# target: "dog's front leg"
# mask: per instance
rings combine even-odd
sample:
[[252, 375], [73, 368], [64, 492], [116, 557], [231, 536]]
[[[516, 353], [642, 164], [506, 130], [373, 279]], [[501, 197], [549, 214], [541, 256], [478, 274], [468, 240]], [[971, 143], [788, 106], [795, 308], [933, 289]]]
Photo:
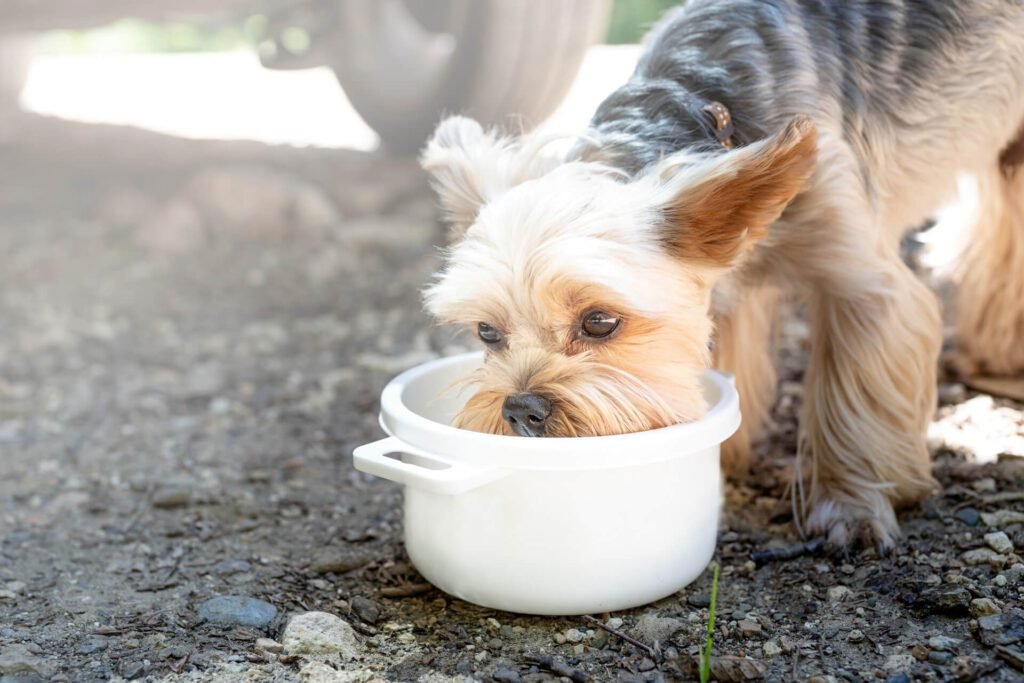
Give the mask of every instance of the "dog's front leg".
[[940, 348], [940, 315], [936, 298], [900, 260], [896, 250], [865, 246], [867, 234], [861, 231], [845, 249], [833, 242], [820, 278], [810, 297], [812, 347], [807, 376], [798, 452], [797, 507], [806, 535], [823, 535], [841, 548], [857, 540], [886, 549], [900, 533], [893, 507], [916, 503], [934, 488], [924, 431], [934, 411], [937, 356]]

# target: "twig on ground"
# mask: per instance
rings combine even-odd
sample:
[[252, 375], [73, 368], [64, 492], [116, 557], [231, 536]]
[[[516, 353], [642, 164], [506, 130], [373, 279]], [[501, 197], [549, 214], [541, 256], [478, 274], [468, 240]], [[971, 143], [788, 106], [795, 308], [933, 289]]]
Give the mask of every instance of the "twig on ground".
[[184, 656], [177, 664], [170, 667], [173, 672], [180, 675], [184, 670], [191, 658], [192, 654], [191, 652], [187, 652]]
[[795, 559], [807, 555], [814, 555], [818, 554], [824, 550], [826, 543], [825, 538], [816, 538], [809, 541], [793, 546], [751, 552], [751, 559], [757, 564], [763, 564], [775, 561], [785, 561]]
[[584, 615], [583, 618], [589, 623], [630, 644], [647, 653], [650, 657], [655, 658], [656, 654], [655, 649], [635, 639], [616, 629], [610, 627], [599, 620], [589, 615]]

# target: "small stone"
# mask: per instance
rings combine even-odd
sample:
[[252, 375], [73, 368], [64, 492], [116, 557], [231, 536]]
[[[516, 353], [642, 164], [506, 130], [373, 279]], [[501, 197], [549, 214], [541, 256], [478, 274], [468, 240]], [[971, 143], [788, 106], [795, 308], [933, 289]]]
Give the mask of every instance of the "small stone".
[[496, 619], [492, 617], [489, 617], [484, 621], [488, 628], [495, 630], [501, 630], [502, 626], [500, 622]]
[[980, 514], [974, 507], [967, 507], [957, 511], [954, 515], [955, 517], [965, 524], [971, 527], [976, 527], [980, 521]]
[[954, 655], [950, 652], [938, 651], [930, 651], [928, 657], [928, 662], [938, 665], [946, 665], [953, 659]]
[[639, 617], [633, 630], [642, 641], [651, 643], [655, 641], [664, 642], [668, 640], [677, 632], [687, 627], [687, 622], [681, 619], [669, 617], [659, 617], [652, 613], [645, 613]]
[[911, 650], [911, 655], [918, 661], [926, 661], [928, 657], [929, 653], [929, 649], [925, 646], [921, 644], [915, 644]]
[[362, 596], [355, 596], [351, 602], [351, 609], [360, 619], [369, 624], [375, 624], [380, 619], [381, 613], [380, 607], [376, 603], [369, 599]]
[[840, 565], [839, 571], [846, 575], [851, 575], [855, 573], [855, 569], [854, 565], [847, 563]]
[[613, 617], [609, 618], [605, 625], [609, 628], [618, 630], [623, 626], [624, 622], [621, 618]]
[[687, 596], [687, 604], [693, 607], [700, 608], [706, 608], [710, 606], [711, 602], [710, 596], [705, 594], [697, 594]]
[[571, 629], [567, 629], [564, 633], [565, 641], [572, 644], [580, 643], [584, 640], [585, 634], [577, 629], [573, 628]]
[[767, 640], [762, 646], [762, 651], [765, 658], [772, 658], [781, 655], [783, 651], [780, 645], [774, 640]]
[[896, 671], [909, 669], [914, 665], [915, 661], [914, 657], [908, 653], [897, 653], [889, 656], [883, 667], [886, 671]]
[[16, 594], [22, 594], [26, 592], [27, 586], [25, 582], [14, 580], [16, 581], [8, 581], [6, 584], [6, 589]]
[[971, 593], [961, 585], [926, 591], [920, 596], [920, 600], [915, 604], [928, 610], [948, 614], [967, 614], [972, 597]]
[[585, 644], [579, 643], [573, 646], [572, 650], [575, 655], [581, 655], [585, 652], [586, 648]]
[[497, 683], [522, 683], [522, 678], [519, 673], [507, 667], [502, 666], [495, 670], [491, 679]]
[[156, 490], [153, 494], [151, 500], [153, 507], [160, 509], [172, 509], [188, 506], [191, 501], [191, 493], [188, 489], [179, 487], [167, 487]]
[[254, 651], [259, 654], [268, 653], [281, 654], [284, 650], [284, 646], [280, 643], [270, 638], [257, 638], [254, 647]]
[[991, 527], [1000, 528], [1014, 524], [1024, 523], [1024, 512], [1020, 512], [1015, 510], [1002, 509], [991, 513], [981, 513], [981, 518], [985, 525]]
[[416, 637], [413, 633], [406, 631], [398, 634], [396, 638], [401, 643], [405, 645], [412, 645], [416, 643]]
[[841, 585], [837, 585], [829, 588], [827, 594], [829, 602], [843, 602], [851, 595], [851, 591], [848, 587]]
[[87, 639], [78, 646], [77, 654], [90, 655], [106, 650], [108, 646], [107, 638], [100, 636], [94, 636]]
[[315, 560], [310, 565], [310, 571], [321, 574], [328, 573], [343, 574], [362, 567], [369, 563], [373, 559], [369, 554], [361, 553], [349, 553], [345, 554], [331, 554], [322, 556]]
[[985, 534], [984, 539], [987, 545], [996, 552], [1002, 554], [1007, 555], [1013, 553], [1014, 549], [1014, 545], [1005, 532], [999, 531]]
[[967, 564], [973, 566], [987, 564], [997, 569], [1003, 567], [1006, 563], [1008, 558], [1004, 555], [1000, 554], [989, 548], [978, 548], [966, 552], [961, 555], [961, 559]]
[[943, 635], [938, 635], [931, 637], [928, 641], [928, 646], [931, 650], [935, 650], [949, 652], [955, 652], [962, 641], [955, 638]]
[[146, 673], [146, 666], [144, 662], [138, 661], [133, 661], [131, 662], [123, 662], [120, 668], [121, 676], [129, 681], [140, 677]]
[[489, 653], [485, 650], [479, 652], [474, 656], [474, 660], [479, 663], [485, 663], [489, 657]]
[[243, 560], [224, 560], [214, 566], [214, 572], [219, 575], [229, 575], [249, 572], [251, 569], [251, 564]]
[[281, 641], [285, 651], [292, 655], [311, 654], [338, 654], [350, 659], [359, 655], [358, 642], [351, 625], [335, 615], [324, 612], [308, 612], [291, 617], [285, 629]]
[[974, 618], [1000, 614], [1002, 610], [996, 605], [994, 601], [989, 598], [978, 598], [973, 600], [970, 605], [970, 613]]
[[553, 637], [554, 642], [559, 645], [564, 644], [567, 642], [564, 634], [560, 632], [554, 634]]
[[638, 669], [643, 672], [649, 671], [655, 668], [656, 664], [653, 660], [645, 656], [638, 665]]
[[997, 574], [992, 581], [993, 585], [999, 587], [1003, 587], [1007, 586], [1008, 582], [1007, 577], [1003, 574]]
[[498, 638], [492, 638], [487, 641], [487, 647], [492, 650], [500, 650], [504, 644], [502, 640]]
[[199, 606], [198, 615], [200, 619], [208, 622], [246, 626], [256, 628], [264, 628], [277, 616], [277, 608], [265, 601], [245, 596], [218, 596], [205, 601]]
[[16, 645], [5, 645], [0, 655], [0, 675], [16, 676], [21, 675], [27, 677], [28, 674], [42, 674], [42, 662], [23, 646], [15, 644]]
[[857, 629], [852, 629], [847, 635], [848, 642], [854, 643], [858, 643], [862, 642], [865, 638], [864, 634], [861, 630]]
[[1009, 586], [1016, 585], [1024, 576], [1024, 564], [1017, 563], [1002, 573], [1006, 578]]
[[989, 477], [985, 477], [976, 480], [971, 483], [971, 488], [980, 493], [988, 493], [996, 491], [997, 486], [994, 478]]
[[911, 679], [909, 675], [905, 673], [899, 673], [894, 675], [887, 678], [885, 683], [911, 683]]
[[595, 649], [601, 649], [605, 647], [609, 640], [609, 634], [602, 629], [598, 629], [590, 641], [590, 646]]
[[743, 619], [738, 622], [737, 626], [744, 637], [749, 638], [760, 636], [762, 633], [762, 628], [760, 624], [753, 620], [749, 619]]

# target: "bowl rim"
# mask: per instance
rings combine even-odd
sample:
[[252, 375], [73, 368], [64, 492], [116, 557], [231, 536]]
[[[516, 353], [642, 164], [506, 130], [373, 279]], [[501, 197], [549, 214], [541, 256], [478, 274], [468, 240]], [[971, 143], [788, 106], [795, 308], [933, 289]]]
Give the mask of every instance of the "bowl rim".
[[[494, 461], [504, 455], [513, 454], [517, 457], [516, 465], [547, 465], [553, 456], [581, 456], [592, 467], [603, 456], [622, 464], [622, 449], [646, 448], [646, 454], [629, 454], [630, 464], [680, 456], [680, 444], [685, 444], [684, 453], [696, 452], [721, 443], [738, 429], [741, 420], [738, 395], [731, 376], [715, 370], [706, 370], [702, 375], [702, 382], [715, 386], [720, 397], [700, 420], [635, 433], [567, 438], [544, 438], [534, 439], [469, 431], [438, 422], [417, 413], [405, 404], [403, 396], [408, 386], [425, 375], [445, 370], [454, 365], [481, 361], [485, 353], [477, 351], [428, 361], [402, 372], [387, 384], [381, 394], [380, 423], [385, 432], [416, 448], [442, 453], [456, 460]], [[540, 455], [544, 460], [531, 463], [520, 458]], [[671, 445], [672, 451], [658, 450]]]

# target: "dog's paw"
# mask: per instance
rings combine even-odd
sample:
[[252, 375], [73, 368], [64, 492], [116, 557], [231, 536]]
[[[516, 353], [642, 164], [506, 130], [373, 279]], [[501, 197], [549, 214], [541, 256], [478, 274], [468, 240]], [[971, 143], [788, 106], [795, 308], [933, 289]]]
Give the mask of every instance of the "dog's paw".
[[805, 533], [811, 537], [824, 537], [835, 549], [848, 550], [856, 546], [873, 547], [881, 556], [894, 546], [900, 534], [898, 523], [891, 504], [879, 492], [872, 492], [862, 499], [853, 500], [846, 496], [824, 496], [815, 503], [805, 521]]

